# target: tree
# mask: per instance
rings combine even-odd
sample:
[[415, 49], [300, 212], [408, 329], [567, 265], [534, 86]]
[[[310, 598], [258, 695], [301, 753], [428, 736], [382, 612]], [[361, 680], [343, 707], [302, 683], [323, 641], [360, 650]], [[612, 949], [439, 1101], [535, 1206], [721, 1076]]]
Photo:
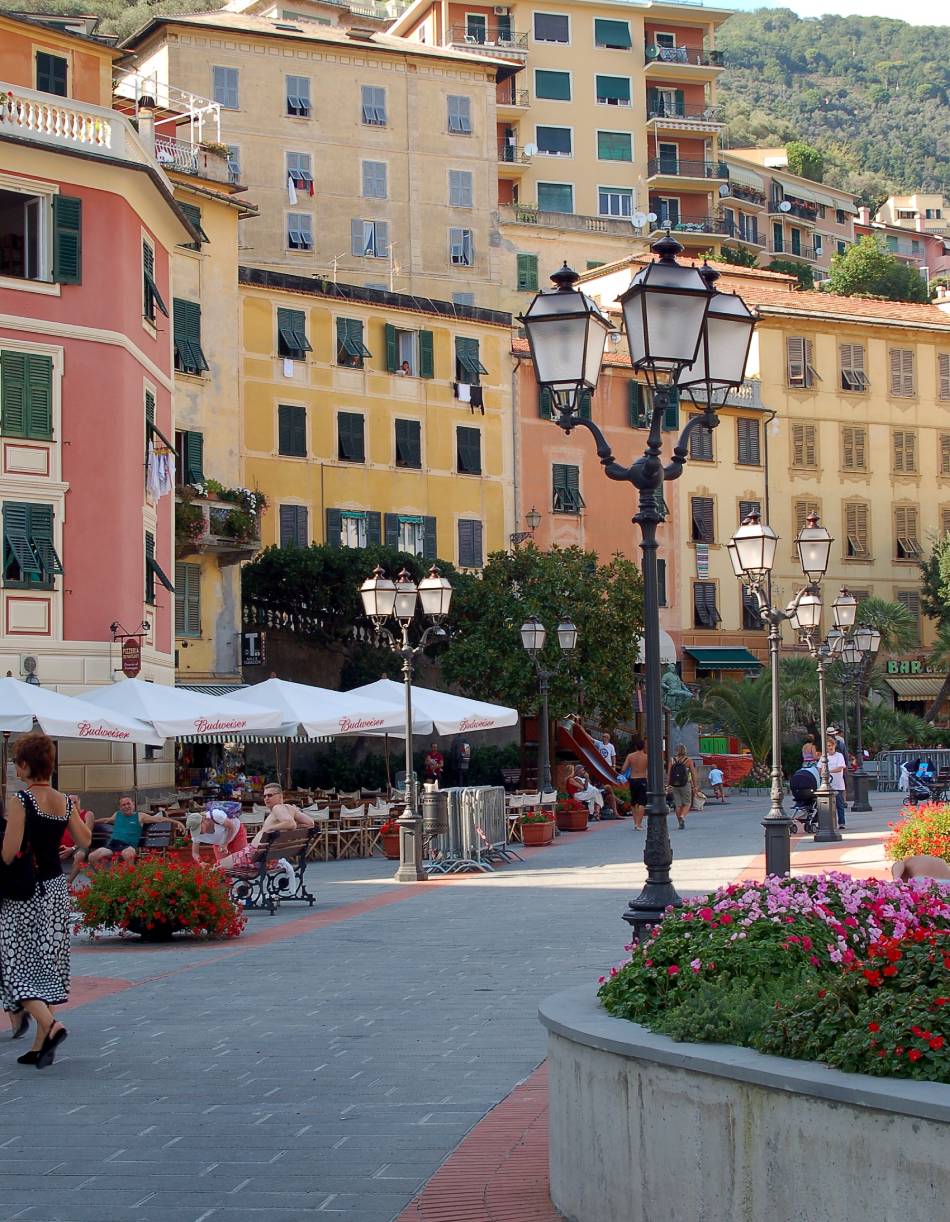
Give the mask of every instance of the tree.
[[695, 722], [714, 730], [719, 730], [738, 737], [749, 750], [756, 774], [762, 775], [771, 755], [771, 677], [766, 669], [753, 679], [740, 682], [730, 680], [710, 682], [702, 685], [696, 699], [688, 703], [677, 713], [676, 720], [679, 725]]
[[828, 285], [831, 291], [847, 296], [860, 296], [884, 298], [895, 301], [924, 302], [928, 300], [927, 286], [916, 267], [903, 263], [885, 249], [877, 235], [865, 234], [843, 253], [833, 255]]
[[794, 140], [785, 145], [785, 150], [788, 161], [788, 167], [790, 172], [804, 178], [819, 182], [823, 180], [825, 163], [823, 154], [820, 150], [812, 145], [801, 140]]
[[813, 271], [809, 265], [789, 259], [774, 259], [768, 266], [768, 270], [794, 276], [798, 279], [800, 287], [805, 290], [813, 290], [815, 286]]
[[[599, 564], [595, 554], [575, 547], [542, 551], [530, 544], [510, 553], [492, 553], [479, 578], [459, 588], [453, 606], [453, 636], [441, 659], [445, 680], [469, 693], [529, 712], [539, 707], [537, 677], [520, 639], [520, 625], [531, 615], [537, 616], [549, 631], [541, 662], [548, 669], [558, 668], [550, 682], [549, 707], [552, 718], [579, 711], [580, 705], [609, 729], [632, 715], [633, 677], [642, 631], [642, 590], [639, 571], [633, 562], [617, 554], [607, 564]], [[578, 629], [577, 648], [564, 658], [554, 630], [561, 617], [570, 615]]]
[[857, 624], [876, 628], [881, 634], [880, 653], [905, 651], [911, 649], [917, 642], [918, 627], [914, 618], [903, 604], [870, 596], [858, 605], [855, 619]]
[[[938, 623], [938, 632], [929, 657], [930, 665], [950, 670], [950, 534], [936, 541], [930, 555], [921, 562], [922, 579], [921, 584], [921, 606], [924, 613]], [[925, 715], [925, 721], [932, 723], [937, 717], [943, 704], [950, 694], [950, 674], [949, 672]]]
[[746, 267], [753, 267], [757, 266], [758, 252], [737, 247], [733, 247], [724, 244], [718, 253], [713, 250], [708, 251], [701, 257], [711, 261]]

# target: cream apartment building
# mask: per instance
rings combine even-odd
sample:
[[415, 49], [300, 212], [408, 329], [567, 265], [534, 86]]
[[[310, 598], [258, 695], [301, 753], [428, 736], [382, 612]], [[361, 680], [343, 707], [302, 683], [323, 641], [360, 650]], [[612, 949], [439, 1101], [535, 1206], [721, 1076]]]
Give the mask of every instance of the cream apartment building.
[[490, 237], [497, 192], [496, 86], [517, 70], [511, 63], [449, 47], [425, 46], [361, 25], [325, 25], [314, 18], [329, 7], [303, 3], [308, 18], [228, 11], [152, 20], [125, 43], [138, 75], [213, 99], [221, 106], [222, 141], [228, 145], [234, 173], [260, 208], [260, 216], [241, 230], [241, 258], [245, 262], [298, 275], [311, 276], [487, 306], [494, 304], [498, 257]]

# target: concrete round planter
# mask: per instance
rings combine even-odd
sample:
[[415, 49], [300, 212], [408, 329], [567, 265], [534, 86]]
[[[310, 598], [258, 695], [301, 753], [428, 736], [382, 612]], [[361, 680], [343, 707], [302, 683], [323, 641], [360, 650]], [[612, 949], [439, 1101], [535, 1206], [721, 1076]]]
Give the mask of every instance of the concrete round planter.
[[841, 1073], [814, 1063], [769, 1056], [736, 1046], [680, 1043], [605, 1013], [592, 989], [584, 985], [544, 1000], [539, 1017], [549, 1033], [551, 1197], [568, 1222], [814, 1222], [850, 1222], [861, 1217], [926, 1222], [946, 1215], [950, 1189], [950, 1088], [944, 1085]]

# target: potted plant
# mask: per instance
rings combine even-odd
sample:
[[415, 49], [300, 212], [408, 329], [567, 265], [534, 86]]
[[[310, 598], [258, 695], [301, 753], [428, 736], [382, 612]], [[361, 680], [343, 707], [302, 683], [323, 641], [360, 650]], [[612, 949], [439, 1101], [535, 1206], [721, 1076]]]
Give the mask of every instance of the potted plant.
[[149, 858], [131, 863], [117, 862], [96, 872], [88, 889], [74, 897], [80, 916], [74, 933], [84, 928], [93, 934], [102, 929], [116, 929], [136, 934], [148, 941], [167, 941], [177, 932], [187, 931], [193, 935], [220, 938], [240, 936], [245, 924], [245, 915], [230, 898], [228, 878], [216, 868], [189, 860], [173, 861]]
[[399, 835], [399, 825], [396, 819], [390, 818], [380, 828], [381, 844], [385, 857], [392, 860], [398, 860], [400, 856]]
[[523, 845], [530, 847], [539, 847], [551, 843], [554, 837], [554, 822], [548, 813], [541, 811], [536, 811], [522, 815], [520, 821]]
[[556, 812], [557, 828], [562, 831], [580, 831], [587, 830], [589, 817], [589, 812], [587, 806], [575, 798], [567, 797], [557, 801]]

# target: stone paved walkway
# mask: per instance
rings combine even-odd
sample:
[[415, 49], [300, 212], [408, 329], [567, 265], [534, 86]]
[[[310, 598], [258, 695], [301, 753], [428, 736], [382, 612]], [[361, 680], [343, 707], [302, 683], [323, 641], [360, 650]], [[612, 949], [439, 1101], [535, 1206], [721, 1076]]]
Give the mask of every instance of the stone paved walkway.
[[[626, 931], [619, 915], [643, 878], [642, 837], [626, 822], [597, 824], [492, 875], [400, 887], [390, 882], [392, 863], [376, 860], [319, 864], [308, 877], [319, 907], [251, 915], [247, 933], [238, 942], [139, 949], [136, 943], [80, 943], [74, 958], [75, 994], [65, 1019], [71, 1033], [53, 1069], [41, 1072], [15, 1065], [23, 1045], [0, 1041], [0, 1218], [35, 1222], [285, 1222], [335, 1213], [347, 1222], [389, 1222], [396, 1217], [447, 1218], [451, 1214], [425, 1213], [416, 1196], [456, 1148], [471, 1191], [473, 1163], [460, 1144], [475, 1125], [501, 1148], [514, 1129], [497, 1105], [536, 1070], [546, 1053], [536, 1005], [549, 992], [591, 981], [622, 957]], [[676, 884], [685, 894], [758, 869], [765, 803], [740, 799], [691, 817], [686, 831], [672, 830]], [[524, 1176], [493, 1173], [492, 1213], [455, 1213], [455, 1218], [544, 1218], [547, 1213], [510, 1208]], [[879, 807], [872, 816], [854, 816], [843, 851], [873, 859], [884, 821]], [[821, 855], [805, 848], [802, 858], [822, 869]], [[544, 1134], [530, 1118], [524, 1133]], [[507, 1106], [522, 1105], [524, 1089]]]

